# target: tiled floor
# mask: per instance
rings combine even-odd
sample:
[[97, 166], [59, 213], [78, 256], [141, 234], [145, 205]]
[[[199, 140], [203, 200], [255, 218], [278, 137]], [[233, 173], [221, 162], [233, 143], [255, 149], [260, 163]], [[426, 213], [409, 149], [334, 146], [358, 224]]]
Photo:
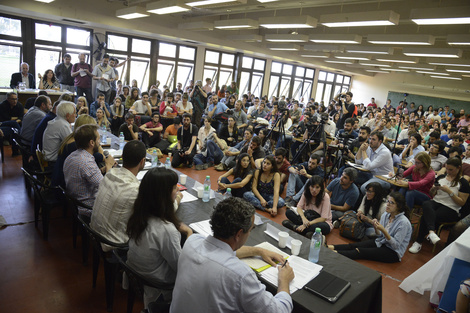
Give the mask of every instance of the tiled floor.
[[[92, 289], [92, 266], [83, 266], [81, 262], [81, 245], [79, 240], [77, 249], [72, 248], [71, 216], [64, 217], [61, 210], [57, 210], [52, 213], [49, 241], [43, 241], [41, 224], [37, 230], [34, 226], [33, 204], [26, 194], [23, 178], [21, 174], [21, 157], [12, 158], [10, 148], [6, 147], [5, 151], [6, 157], [0, 171], [0, 213], [9, 224], [15, 224], [0, 230], [0, 312], [11, 313], [22, 312], [46, 313], [65, 312], [106, 312], [103, 267], [99, 269], [97, 287]], [[406, 254], [400, 264], [384, 264], [368, 261], [358, 261], [362, 264], [380, 272], [383, 277], [383, 312], [433, 312], [428, 303], [429, 293], [422, 296], [415, 293], [407, 294], [397, 287], [400, 282], [432, 257], [430, 245], [425, 245], [418, 255]], [[206, 175], [210, 175], [213, 189], [217, 189], [216, 178], [221, 174], [214, 170], [200, 171], [180, 169], [202, 183]], [[117, 286], [115, 293], [114, 312], [126, 312], [127, 293]], [[328, 243], [343, 243], [347, 241], [334, 230], [327, 238]], [[134, 312], [140, 312], [144, 304], [138, 299], [134, 306]], [[279, 223], [286, 217], [281, 209], [279, 215], [272, 219]]]

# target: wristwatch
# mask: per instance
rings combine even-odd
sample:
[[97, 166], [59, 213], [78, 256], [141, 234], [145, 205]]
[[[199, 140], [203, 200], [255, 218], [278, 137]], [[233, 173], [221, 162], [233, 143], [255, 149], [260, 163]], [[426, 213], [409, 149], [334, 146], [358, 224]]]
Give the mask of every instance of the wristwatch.
[[454, 193], [450, 193], [449, 196], [452, 197], [454, 196]]

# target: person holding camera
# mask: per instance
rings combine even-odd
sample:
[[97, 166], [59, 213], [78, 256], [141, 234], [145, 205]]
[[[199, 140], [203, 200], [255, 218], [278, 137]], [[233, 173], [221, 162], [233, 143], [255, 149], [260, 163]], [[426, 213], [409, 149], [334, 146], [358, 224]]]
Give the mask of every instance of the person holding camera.
[[196, 152], [196, 144], [198, 133], [198, 127], [191, 123], [191, 116], [186, 112], [183, 116], [183, 127], [180, 127], [177, 132], [177, 141], [178, 139], [176, 150], [173, 154], [173, 158], [171, 164], [173, 168], [176, 168], [182, 164], [184, 164], [189, 168], [191, 168], [193, 164], [193, 159]]
[[353, 117], [356, 110], [357, 110], [355, 104], [350, 100], [352, 100], [353, 94], [349, 91], [347, 92], [343, 92], [335, 96], [334, 100], [341, 103], [342, 116], [337, 125], [337, 129], [342, 129], [344, 126], [345, 121], [349, 118]]
[[[355, 159], [355, 156], [359, 150], [362, 144], [369, 141], [371, 131], [369, 127], [365, 126], [361, 126], [359, 132], [359, 136], [355, 139], [349, 142], [350, 143], [346, 145], [342, 144], [339, 144], [339, 148], [342, 149], [343, 154], [343, 158], [351, 159], [353, 163]], [[338, 171], [338, 177], [340, 177], [346, 166], [342, 166]]]

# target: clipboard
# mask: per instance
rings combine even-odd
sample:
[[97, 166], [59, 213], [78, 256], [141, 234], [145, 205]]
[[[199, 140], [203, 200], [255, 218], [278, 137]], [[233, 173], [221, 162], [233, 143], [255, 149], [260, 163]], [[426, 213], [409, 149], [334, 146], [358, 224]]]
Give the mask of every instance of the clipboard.
[[304, 286], [304, 289], [324, 299], [331, 303], [335, 303], [346, 291], [351, 285], [349, 282], [325, 271], [321, 271], [320, 274]]

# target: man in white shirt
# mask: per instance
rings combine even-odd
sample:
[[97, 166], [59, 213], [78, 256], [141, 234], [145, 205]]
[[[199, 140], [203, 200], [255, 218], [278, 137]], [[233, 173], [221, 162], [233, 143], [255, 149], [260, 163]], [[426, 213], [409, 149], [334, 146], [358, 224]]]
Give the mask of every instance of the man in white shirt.
[[360, 189], [363, 195], [368, 184], [375, 181], [381, 184], [384, 189], [387, 190], [391, 187], [389, 183], [373, 176], [378, 175], [386, 175], [389, 173], [394, 171], [393, 166], [393, 159], [390, 150], [383, 144], [384, 138], [382, 133], [376, 131], [371, 133], [370, 138], [370, 144], [366, 142], [361, 145], [356, 155], [355, 162], [357, 164], [361, 164], [368, 171], [359, 171], [357, 179], [355, 181], [356, 185], [361, 186]]
[[261, 248], [244, 246], [254, 226], [254, 218], [255, 208], [247, 202], [239, 198], [231, 197], [220, 202], [213, 211], [210, 222], [213, 234], [207, 237], [197, 234], [190, 236], [186, 241], [179, 259], [177, 274], [170, 311], [180, 313], [189, 312], [193, 313], [220, 312], [228, 313], [233, 312], [291, 312], [293, 308], [292, 300], [289, 294], [289, 284], [295, 276], [287, 261], [284, 266], [278, 266], [278, 288], [275, 296], [266, 291], [253, 270], [238, 258], [259, 255], [272, 266], [276, 266], [276, 262], [284, 262], [281, 255]]
[[150, 121], [151, 120], [152, 112], [151, 106], [149, 102], [149, 96], [148, 92], [142, 92], [142, 99], [140, 100], [135, 101], [133, 105], [128, 111], [135, 115], [140, 115], [141, 117], [142, 124], [143, 124]]
[[[122, 157], [124, 165], [120, 168], [113, 168], [108, 171], [101, 182], [95, 199], [91, 221], [91, 227], [106, 238], [112, 242], [119, 243], [126, 243], [129, 239], [126, 232], [128, 220], [132, 213], [135, 200], [136, 200], [140, 183], [136, 176], [145, 166], [146, 149], [144, 144], [137, 140], [131, 140], [124, 147]], [[103, 246], [103, 250], [108, 251], [112, 249], [108, 246]]]
[[109, 55], [105, 54], [101, 63], [96, 65], [92, 73], [93, 77], [93, 80], [98, 80], [96, 87], [97, 89], [97, 93], [102, 92], [105, 96], [105, 102], [110, 104], [110, 100], [112, 89], [112, 83], [116, 78], [115, 72], [113, 68], [109, 64]]

